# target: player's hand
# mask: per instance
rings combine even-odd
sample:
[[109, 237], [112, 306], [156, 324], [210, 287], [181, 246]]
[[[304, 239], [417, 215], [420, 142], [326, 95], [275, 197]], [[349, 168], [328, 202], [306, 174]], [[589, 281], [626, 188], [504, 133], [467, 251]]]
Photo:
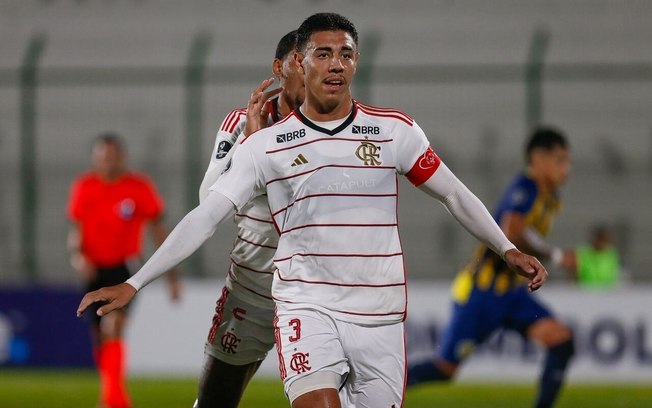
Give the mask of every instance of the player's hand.
[[102, 288], [88, 293], [83, 297], [77, 310], [77, 317], [81, 317], [87, 308], [92, 304], [96, 302], [108, 302], [97, 310], [97, 316], [102, 316], [107, 314], [116, 309], [123, 307], [129, 303], [136, 293], [136, 289], [127, 283], [122, 283], [117, 285]]
[[283, 88], [278, 88], [268, 91], [267, 90], [274, 82], [276, 78], [272, 77], [263, 81], [252, 93], [249, 100], [247, 108], [247, 117], [244, 132], [245, 137], [247, 137], [253, 133], [268, 126], [268, 121], [269, 111], [267, 101], [272, 97], [280, 93]]
[[518, 274], [529, 279], [528, 286], [529, 291], [534, 291], [540, 288], [548, 278], [548, 273], [541, 263], [534, 257], [523, 253], [514, 248], [506, 251], [504, 258], [509, 268]]

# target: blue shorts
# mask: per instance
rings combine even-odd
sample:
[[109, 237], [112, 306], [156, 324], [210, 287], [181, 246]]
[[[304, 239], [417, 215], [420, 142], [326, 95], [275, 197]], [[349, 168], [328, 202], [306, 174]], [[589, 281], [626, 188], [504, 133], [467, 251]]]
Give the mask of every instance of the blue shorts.
[[441, 337], [439, 357], [446, 361], [458, 364], [489, 337], [493, 332], [500, 328], [511, 329], [524, 336], [526, 331], [531, 324], [540, 319], [552, 316], [551, 312], [540, 303], [530, 294], [524, 285], [501, 295], [497, 295], [492, 291], [482, 291], [474, 287], [466, 304], [454, 304], [451, 318]]

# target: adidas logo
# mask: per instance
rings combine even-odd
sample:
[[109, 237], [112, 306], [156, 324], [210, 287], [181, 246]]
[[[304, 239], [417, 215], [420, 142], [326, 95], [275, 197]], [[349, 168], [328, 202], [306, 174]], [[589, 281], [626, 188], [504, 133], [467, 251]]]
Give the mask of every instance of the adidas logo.
[[291, 165], [292, 167], [307, 164], [308, 162], [308, 160], [301, 154], [299, 154], [295, 159]]

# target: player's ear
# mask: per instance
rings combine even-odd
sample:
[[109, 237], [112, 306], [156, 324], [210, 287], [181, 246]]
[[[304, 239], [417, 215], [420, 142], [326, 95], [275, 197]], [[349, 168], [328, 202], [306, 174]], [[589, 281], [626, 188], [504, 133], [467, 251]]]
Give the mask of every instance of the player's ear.
[[279, 78], [279, 79], [283, 77], [283, 61], [277, 58], [275, 58], [272, 65], [272, 70], [275, 77]]
[[303, 66], [303, 62], [305, 58], [304, 54], [298, 51], [297, 50], [294, 54], [294, 59], [298, 72], [305, 75], [304, 67]]

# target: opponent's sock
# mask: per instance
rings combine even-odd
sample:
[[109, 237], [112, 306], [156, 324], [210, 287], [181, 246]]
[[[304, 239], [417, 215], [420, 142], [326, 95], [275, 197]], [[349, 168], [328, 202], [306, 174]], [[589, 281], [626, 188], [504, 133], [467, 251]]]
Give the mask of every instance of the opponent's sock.
[[129, 408], [131, 405], [126, 391], [125, 378], [125, 347], [122, 340], [110, 340], [103, 343], [101, 347], [99, 370], [101, 379], [101, 401], [109, 408]]
[[407, 378], [407, 386], [410, 386], [425, 382], [440, 381], [449, 381], [450, 377], [440, 370], [433, 360], [429, 360], [424, 362], [414, 365], [408, 369]]
[[552, 407], [558, 395], [563, 383], [565, 373], [567, 366], [575, 351], [573, 339], [571, 339], [548, 349], [540, 381], [539, 392], [536, 403], [536, 408], [547, 408]]

